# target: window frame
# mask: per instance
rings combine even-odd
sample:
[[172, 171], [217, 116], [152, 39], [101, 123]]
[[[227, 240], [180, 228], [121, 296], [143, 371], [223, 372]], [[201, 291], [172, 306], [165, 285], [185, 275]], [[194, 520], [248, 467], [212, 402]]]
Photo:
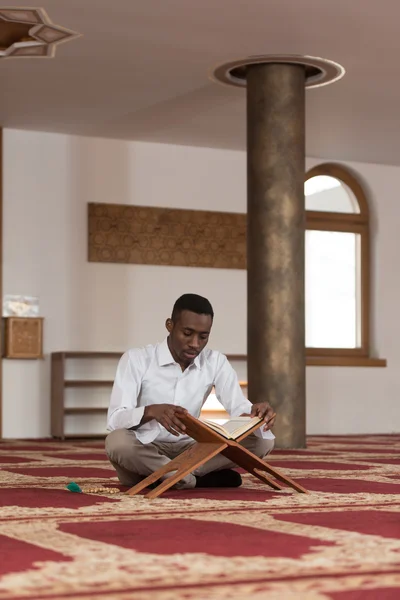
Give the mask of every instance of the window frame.
[[305, 177], [305, 181], [317, 176], [328, 176], [337, 179], [345, 184], [354, 195], [359, 207], [359, 213], [347, 213], [323, 211], [306, 211], [306, 230], [310, 230], [346, 232], [360, 235], [360, 309], [361, 313], [359, 318], [360, 328], [360, 346], [355, 348], [306, 348], [306, 356], [315, 358], [340, 357], [368, 358], [370, 354], [370, 223], [368, 202], [362, 186], [356, 178], [347, 168], [335, 163], [322, 163], [308, 170]]

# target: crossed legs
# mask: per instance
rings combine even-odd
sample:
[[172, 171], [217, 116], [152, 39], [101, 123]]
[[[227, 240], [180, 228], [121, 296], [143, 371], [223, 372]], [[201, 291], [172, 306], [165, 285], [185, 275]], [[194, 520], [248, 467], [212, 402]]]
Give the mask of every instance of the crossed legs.
[[[159, 442], [155, 441], [149, 444], [142, 444], [137, 438], [134, 431], [125, 429], [119, 429], [110, 433], [106, 439], [106, 452], [111, 463], [116, 471], [121, 484], [131, 487], [137, 484], [143, 479], [169, 463], [173, 459], [195, 443], [192, 439], [173, 442]], [[214, 471], [230, 468], [236, 466], [233, 462], [219, 454], [205, 463], [201, 467], [178, 482], [175, 487], [181, 489], [194, 488], [196, 484], [196, 476], [202, 476]], [[273, 450], [274, 440], [260, 438], [252, 433], [241, 444], [260, 458], [264, 458]], [[168, 473], [165, 477], [172, 475]]]

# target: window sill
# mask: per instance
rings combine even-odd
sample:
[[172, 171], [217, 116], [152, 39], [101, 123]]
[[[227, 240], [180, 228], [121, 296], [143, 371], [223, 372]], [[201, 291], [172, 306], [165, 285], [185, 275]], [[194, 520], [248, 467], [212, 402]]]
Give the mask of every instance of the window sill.
[[338, 356], [306, 356], [306, 366], [334, 366], [357, 367], [386, 367], [387, 363], [386, 359], [382, 359], [366, 357]]
[[[354, 356], [327, 355], [325, 356], [306, 356], [306, 366], [336, 366], [359, 367], [386, 367], [387, 363], [386, 359]], [[227, 354], [228, 361], [247, 361], [247, 355], [231, 355]], [[248, 384], [245, 382], [241, 382], [242, 387], [244, 387]]]

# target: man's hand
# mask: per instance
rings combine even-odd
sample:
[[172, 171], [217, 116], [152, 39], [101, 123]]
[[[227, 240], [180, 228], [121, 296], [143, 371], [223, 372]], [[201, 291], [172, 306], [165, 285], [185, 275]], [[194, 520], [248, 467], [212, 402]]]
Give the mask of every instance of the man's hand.
[[265, 424], [263, 427], [263, 431], [267, 431], [269, 429], [274, 426], [276, 414], [271, 406], [267, 401], [262, 403], [257, 403], [253, 404], [251, 412], [251, 417], [255, 417], [257, 416], [264, 419]]
[[146, 422], [154, 419], [164, 427], [167, 431], [176, 436], [178, 436], [185, 433], [186, 427], [179, 418], [188, 414], [188, 411], [182, 407], [169, 404], [158, 404], [156, 405], [150, 405], [145, 408], [143, 421]]

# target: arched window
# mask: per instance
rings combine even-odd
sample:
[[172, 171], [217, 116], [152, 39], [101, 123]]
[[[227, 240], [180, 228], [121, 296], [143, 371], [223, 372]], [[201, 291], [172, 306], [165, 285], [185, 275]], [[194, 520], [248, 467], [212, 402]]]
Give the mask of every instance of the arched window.
[[326, 163], [316, 166], [307, 172], [305, 184], [306, 230], [306, 282], [306, 332], [307, 364], [340, 364], [342, 359], [353, 357], [356, 364], [369, 356], [370, 348], [370, 239], [368, 203], [361, 185], [347, 169], [337, 164]]

